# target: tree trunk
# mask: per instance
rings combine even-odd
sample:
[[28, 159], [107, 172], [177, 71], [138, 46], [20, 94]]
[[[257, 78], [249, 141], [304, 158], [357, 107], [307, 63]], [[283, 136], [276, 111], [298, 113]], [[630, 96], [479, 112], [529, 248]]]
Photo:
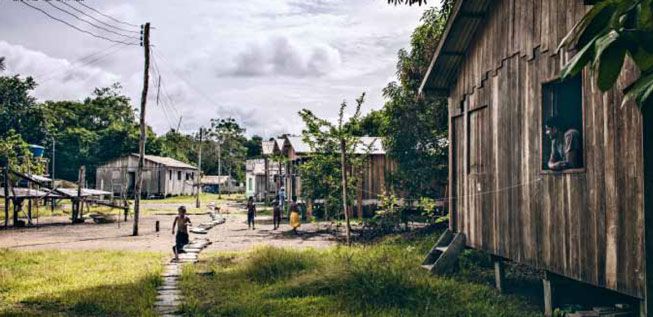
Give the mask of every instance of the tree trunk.
[[340, 140], [341, 160], [342, 182], [342, 191], [343, 209], [345, 218], [346, 226], [346, 242], [349, 247], [351, 244], [351, 230], [350, 219], [347, 206], [347, 182], [346, 159], [346, 150], [345, 139], [341, 137]]

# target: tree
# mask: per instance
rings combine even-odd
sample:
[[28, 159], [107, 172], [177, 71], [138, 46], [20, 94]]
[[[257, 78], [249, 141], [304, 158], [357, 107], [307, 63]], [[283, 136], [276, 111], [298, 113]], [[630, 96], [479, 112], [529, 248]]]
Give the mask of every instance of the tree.
[[411, 37], [410, 50], [400, 50], [398, 54], [397, 75], [399, 81], [390, 83], [384, 90], [386, 101], [382, 110], [385, 118], [384, 123], [385, 145], [387, 154], [397, 162], [397, 168], [391, 178], [396, 188], [400, 188], [404, 197], [411, 199], [418, 199], [423, 196], [434, 197], [442, 194], [440, 189], [446, 183], [448, 171], [448, 114], [447, 99], [429, 96], [421, 97], [416, 94], [444, 29], [448, 12], [446, 8], [432, 8], [425, 11], [421, 19], [421, 23], [414, 31]]
[[578, 53], [566, 64], [560, 73], [563, 79], [577, 74], [588, 64], [596, 76], [597, 85], [601, 91], [607, 91], [613, 87], [622, 70], [626, 54], [630, 57], [640, 71], [640, 78], [624, 90], [625, 96], [623, 103], [634, 100], [641, 109], [650, 108], [653, 103], [653, 0], [602, 0], [597, 3], [572, 29], [562, 41], [559, 48], [577, 49]]
[[0, 77], [0, 137], [6, 137], [8, 132], [11, 130], [20, 135], [28, 143], [42, 144], [43, 141], [48, 133], [48, 127], [46, 113], [41, 105], [37, 103], [35, 98], [30, 95], [36, 86], [36, 82], [30, 77], [23, 79], [18, 75], [13, 76]]
[[[312, 199], [323, 198], [327, 202], [340, 201], [346, 224], [346, 244], [351, 245], [351, 226], [348, 206], [353, 205], [352, 196], [360, 180], [358, 171], [362, 170], [367, 156], [356, 151], [360, 148], [360, 139], [353, 133], [359, 124], [361, 115], [360, 109], [364, 101], [364, 93], [356, 101], [355, 113], [345, 122], [345, 112], [348, 106], [346, 102], [341, 103], [337, 124], [333, 124], [327, 120], [319, 118], [309, 110], [303, 109], [299, 114], [306, 126], [302, 133], [303, 139], [311, 148], [313, 152], [306, 163], [301, 166], [301, 172], [304, 178], [302, 190]], [[326, 195], [321, 197], [317, 195]]]
[[217, 171], [218, 175], [222, 175], [225, 169], [230, 176], [241, 182], [244, 178], [244, 165], [247, 149], [244, 144], [246, 140], [244, 136], [245, 129], [238, 124], [235, 119], [230, 117], [226, 118], [221, 118], [211, 119], [211, 127], [206, 135], [214, 141], [217, 148], [217, 152], [209, 152], [208, 155], [217, 154]]
[[250, 139], [247, 139], [245, 143], [245, 147], [247, 148], [247, 156], [246, 154], [247, 159], [259, 158], [262, 154], [262, 142], [263, 138], [257, 135], [253, 135]]
[[0, 71], [4, 71], [6, 69], [5, 62], [5, 57], [0, 57]]

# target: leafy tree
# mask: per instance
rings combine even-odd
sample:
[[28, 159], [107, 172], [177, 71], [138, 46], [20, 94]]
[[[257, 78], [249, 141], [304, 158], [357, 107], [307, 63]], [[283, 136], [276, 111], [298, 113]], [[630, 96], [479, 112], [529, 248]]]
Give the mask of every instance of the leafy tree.
[[160, 141], [162, 146], [161, 151], [162, 156], [170, 157], [186, 163], [193, 163], [197, 155], [197, 146], [199, 142], [192, 136], [183, 134], [173, 129], [172, 129], [160, 138]]
[[247, 149], [247, 155], [246, 155], [248, 159], [257, 158], [261, 157], [262, 153], [262, 142], [263, 138], [257, 135], [254, 135], [249, 139], [245, 142], [245, 146]]
[[17, 75], [14, 76], [0, 77], [0, 137], [6, 137], [9, 131], [12, 130], [20, 135], [26, 142], [40, 144], [48, 133], [46, 114], [42, 106], [36, 102], [36, 99], [30, 95], [36, 86], [35, 81], [30, 77], [22, 79]]
[[360, 121], [356, 127], [354, 127], [353, 133], [358, 136], [381, 136], [385, 134], [385, 130], [387, 125], [387, 118], [383, 110], [374, 110], [361, 117]]
[[4, 137], [0, 138], [0, 159], [1, 165], [8, 163], [12, 169], [23, 173], [42, 174], [45, 169], [44, 161], [34, 159], [32, 154], [28, 147], [28, 143], [23, 140], [22, 137], [13, 130], [9, 130]]
[[434, 197], [441, 194], [440, 189], [447, 181], [448, 147], [448, 111], [446, 99], [437, 97], [419, 97], [416, 93], [426, 71], [446, 24], [447, 8], [431, 8], [424, 12], [420, 24], [414, 31], [411, 37], [411, 50], [400, 50], [398, 54], [397, 75], [399, 82], [391, 82], [384, 90], [386, 101], [383, 110], [385, 120], [383, 129], [387, 154], [397, 162], [397, 170], [392, 176], [393, 181], [406, 198], [417, 199], [423, 196]]
[[624, 103], [634, 99], [641, 109], [650, 108], [653, 103], [653, 0], [602, 0], [597, 3], [574, 27], [562, 41], [559, 48], [577, 49], [578, 53], [566, 64], [561, 73], [561, 77], [566, 78], [577, 74], [588, 64], [596, 76], [597, 84], [600, 90], [606, 91], [612, 88], [620, 74], [627, 54], [640, 70], [640, 78], [625, 89]]
[[[47, 101], [44, 106], [49, 124], [49, 135], [54, 137], [57, 149], [56, 170], [57, 177], [74, 181], [78, 176], [78, 168], [82, 165], [86, 165], [88, 183], [93, 185], [95, 178], [95, 170], [98, 165], [115, 158], [137, 152], [138, 148], [139, 130], [134, 108], [131, 106], [129, 98], [120, 93], [121, 86], [117, 84], [110, 87], [95, 89], [92, 96], [81, 102], [75, 101]], [[147, 127], [147, 133], [146, 154], [160, 154], [162, 145], [150, 127]]]
[[355, 113], [345, 122], [345, 111], [348, 105], [345, 101], [341, 104], [337, 123], [333, 124], [327, 120], [319, 118], [309, 110], [304, 109], [298, 113], [307, 127], [302, 131], [303, 139], [311, 148], [313, 152], [309, 157], [308, 161], [301, 165], [300, 170], [302, 174], [302, 195], [310, 199], [324, 199], [327, 210], [337, 210], [337, 205], [341, 205], [346, 224], [346, 238], [347, 244], [351, 244], [351, 227], [348, 206], [353, 205], [353, 199], [357, 185], [362, 180], [358, 171], [362, 171], [368, 155], [357, 153], [361, 146], [360, 140], [354, 133], [360, 121], [361, 115], [360, 109], [364, 101], [364, 93], [356, 101]]
[[235, 119], [229, 117], [227, 118], [221, 118], [211, 119], [211, 126], [207, 134], [215, 143], [217, 151], [210, 151], [207, 154], [214, 157], [217, 156], [217, 170], [213, 170], [219, 175], [223, 175], [224, 171], [229, 175], [233, 177], [238, 181], [244, 180], [244, 164], [247, 153], [247, 149], [245, 146], [246, 139], [244, 136], [245, 129], [238, 124]]

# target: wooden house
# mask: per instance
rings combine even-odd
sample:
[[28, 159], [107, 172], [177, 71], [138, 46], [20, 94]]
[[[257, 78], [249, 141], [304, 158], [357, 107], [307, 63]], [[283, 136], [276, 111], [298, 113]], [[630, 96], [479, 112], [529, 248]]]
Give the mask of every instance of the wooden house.
[[[639, 76], [629, 60], [613, 91], [601, 93], [592, 74], [586, 68], [579, 77], [562, 82], [558, 79], [561, 68], [575, 53], [556, 49], [562, 39], [591, 7], [582, 0], [457, 0], [420, 91], [424, 94], [448, 97], [450, 154], [449, 182], [451, 190], [450, 209], [450, 230], [464, 234], [466, 246], [485, 251], [500, 258], [527, 264], [559, 276], [615, 291], [643, 301], [650, 292], [653, 260], [647, 261], [647, 249], [651, 249], [653, 229], [651, 203], [651, 157], [653, 132], [650, 113], [643, 115], [633, 102], [620, 107], [623, 97], [622, 90]], [[545, 121], [553, 115], [565, 117], [569, 126], [577, 130], [581, 156], [576, 168], [553, 171], [548, 168], [552, 141], [545, 135]], [[548, 277], [544, 282], [546, 295], [551, 289]], [[551, 314], [551, 302], [546, 300], [546, 313]]]
[[228, 175], [203, 175], [201, 179], [202, 191], [208, 193], [214, 193], [218, 194], [223, 193], [234, 193], [243, 192], [243, 187], [239, 186], [238, 182], [232, 177]]
[[[363, 181], [357, 191], [355, 208], [359, 216], [362, 216], [364, 206], [376, 206], [379, 202], [379, 195], [390, 189], [389, 184], [389, 175], [395, 168], [395, 163], [386, 157], [385, 148], [384, 150], [382, 139], [378, 137], [361, 137], [358, 148], [356, 149], [355, 154], [368, 156], [368, 161], [363, 172]], [[278, 145], [280, 153], [287, 160], [286, 168], [289, 173], [285, 173], [283, 182], [289, 200], [296, 196], [300, 201], [302, 197], [301, 192], [302, 182], [299, 167], [304, 161], [309, 160], [314, 151], [300, 136], [285, 136]]]
[[[163, 197], [179, 195], [190, 195], [194, 193], [195, 185], [199, 180], [199, 174], [198, 170], [195, 166], [170, 158], [151, 155], [145, 155], [145, 159], [143, 173], [143, 183], [142, 192], [144, 197]], [[102, 190], [114, 193], [114, 195], [125, 195], [128, 197], [133, 197], [137, 170], [138, 166], [138, 154], [133, 154], [109, 161], [98, 167], [96, 171], [96, 188]]]
[[246, 197], [254, 197], [255, 201], [265, 201], [267, 198], [274, 197], [275, 193], [275, 188], [274, 177], [272, 173], [266, 172], [266, 167], [267, 163], [265, 159], [252, 159], [246, 161], [246, 174], [245, 193]]

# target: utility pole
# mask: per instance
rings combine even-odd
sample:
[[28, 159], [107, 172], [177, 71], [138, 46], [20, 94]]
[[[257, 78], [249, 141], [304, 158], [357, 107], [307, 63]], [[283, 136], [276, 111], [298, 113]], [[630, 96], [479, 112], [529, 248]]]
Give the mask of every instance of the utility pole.
[[201, 169], [202, 161], [202, 156], [203, 128], [200, 128], [199, 135], [198, 166], [198, 179], [196, 182], [197, 187], [196, 196], [196, 208], [200, 208], [200, 198], [201, 188], [202, 168]]
[[139, 150], [139, 157], [135, 188], [134, 213], [133, 235], [138, 236], [138, 229], [140, 209], [140, 203], [142, 187], [142, 178], [144, 162], [146, 135], [146, 128], [145, 124], [146, 108], [147, 94], [148, 90], [150, 58], [150, 23], [148, 22], [143, 27], [143, 40], [142, 45], [144, 48], [144, 79], [141, 99], [140, 116], [140, 127]]
[[[56, 150], [55, 143], [56, 141], [53, 135], [52, 140], [52, 169], [51, 176], [52, 182], [51, 186], [54, 190], [55, 186], [55, 160]], [[51, 200], [51, 210], [54, 211], [55, 205], [55, 200], [53, 197]]]
[[9, 163], [8, 158], [2, 158], [4, 164], [3, 169], [3, 179], [4, 201], [4, 211], [5, 219], [4, 224], [5, 228], [8, 227], [9, 213], [9, 201], [10, 203], [9, 194]]

